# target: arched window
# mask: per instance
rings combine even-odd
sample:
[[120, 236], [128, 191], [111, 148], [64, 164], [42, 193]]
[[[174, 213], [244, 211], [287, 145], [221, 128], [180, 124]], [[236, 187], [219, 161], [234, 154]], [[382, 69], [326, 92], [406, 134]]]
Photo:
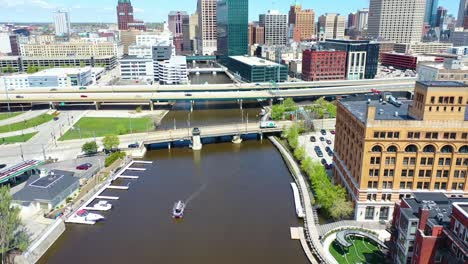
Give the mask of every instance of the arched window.
[[372, 148], [372, 152], [382, 152], [382, 148], [379, 146], [375, 146]]
[[424, 153], [434, 153], [435, 151], [435, 147], [432, 145], [428, 145], [424, 147], [423, 150]]
[[445, 145], [447, 146], [442, 147], [441, 152], [444, 153], [453, 153], [453, 147], [449, 145]]
[[464, 145], [466, 146], [462, 146], [459, 150], [459, 153], [462, 153], [467, 154], [468, 152], [468, 145]]
[[397, 152], [397, 147], [392, 145], [393, 146], [389, 146], [387, 149], [387, 153], [388, 152], [394, 153]]
[[409, 145], [405, 148], [405, 152], [411, 152], [411, 153], [419, 151], [418, 150], [418, 149], [416, 145]]

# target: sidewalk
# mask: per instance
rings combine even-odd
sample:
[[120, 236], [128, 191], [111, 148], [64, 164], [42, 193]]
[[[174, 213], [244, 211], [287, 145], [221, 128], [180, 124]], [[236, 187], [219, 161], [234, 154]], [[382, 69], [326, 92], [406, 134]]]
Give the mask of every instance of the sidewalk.
[[21, 114], [17, 116], [10, 118], [5, 119], [0, 121], [0, 126], [4, 126], [10, 124], [16, 123], [31, 119], [46, 113], [49, 111], [47, 110], [36, 110], [34, 111], [28, 111]]

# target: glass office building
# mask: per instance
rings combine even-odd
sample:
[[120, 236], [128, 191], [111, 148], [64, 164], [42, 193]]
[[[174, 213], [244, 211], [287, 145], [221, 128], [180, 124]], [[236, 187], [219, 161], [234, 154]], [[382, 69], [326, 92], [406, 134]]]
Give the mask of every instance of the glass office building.
[[217, 53], [222, 59], [228, 56], [248, 55], [248, 0], [218, 0], [217, 5]]

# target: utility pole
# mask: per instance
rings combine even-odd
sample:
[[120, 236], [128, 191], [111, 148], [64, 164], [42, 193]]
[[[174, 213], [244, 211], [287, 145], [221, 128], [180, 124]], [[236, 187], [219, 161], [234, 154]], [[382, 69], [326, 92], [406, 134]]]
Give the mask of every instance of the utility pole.
[[44, 146], [44, 144], [40, 145], [42, 146], [42, 149], [44, 161], [46, 161], [47, 157], [46, 159], [46, 154]]
[[23, 152], [22, 145], [20, 145], [20, 148], [21, 156], [23, 163], [25, 161]]
[[5, 89], [5, 93], [7, 98], [7, 109], [10, 114], [11, 109], [10, 106], [10, 100], [7, 87], [6, 86], [6, 80], [3, 80]]

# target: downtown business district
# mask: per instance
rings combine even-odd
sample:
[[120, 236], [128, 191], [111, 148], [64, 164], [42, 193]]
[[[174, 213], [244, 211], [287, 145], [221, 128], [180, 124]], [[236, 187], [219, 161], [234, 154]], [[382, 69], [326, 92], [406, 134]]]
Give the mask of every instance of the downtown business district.
[[465, 263], [468, 259], [468, 176], [468, 60], [468, 1], [461, 0], [457, 19], [434, 0], [403, 0], [395, 1], [371, 0], [369, 7], [350, 14], [347, 18], [338, 14], [323, 14], [316, 21], [313, 9], [304, 10], [298, 5], [292, 5], [288, 15], [272, 10], [260, 15], [258, 22], [248, 23], [248, 0], [231, 1], [198, 0], [196, 13], [189, 15], [182, 10], [169, 13], [167, 22], [162, 27], [151, 28], [142, 21], [134, 18], [132, 3], [128, 0], [119, 0], [117, 7], [117, 25], [109, 25], [105, 28], [77, 26], [72, 29], [68, 12], [60, 11], [54, 12], [54, 36], [48, 26], [18, 26], [11, 24], [1, 26], [0, 41], [0, 62], [2, 91], [20, 93], [22, 88], [69, 88], [114, 84], [151, 85], [155, 83], [167, 85], [189, 85], [189, 67], [225, 68], [235, 82], [268, 83], [281, 87], [281, 82], [373, 79], [417, 76], [414, 92], [389, 94], [378, 91], [368, 95], [345, 98], [337, 102], [336, 131], [333, 162], [333, 181], [345, 187], [354, 206], [354, 220], [359, 221], [383, 221], [392, 224], [390, 239], [393, 244], [390, 255], [395, 263]]

